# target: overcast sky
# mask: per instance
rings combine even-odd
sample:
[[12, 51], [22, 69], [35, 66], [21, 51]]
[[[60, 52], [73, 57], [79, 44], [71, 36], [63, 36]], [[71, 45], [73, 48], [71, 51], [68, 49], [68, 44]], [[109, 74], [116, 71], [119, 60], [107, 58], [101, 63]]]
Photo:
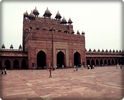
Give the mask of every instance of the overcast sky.
[[28, 2], [11, 2], [13, 1], [8, 2], [4, 1], [3, 3], [2, 1], [2, 35], [3, 35], [2, 39], [2, 43], [4, 43], [7, 49], [8, 48], [9, 48], [12, 43], [14, 47], [14, 48], [18, 48], [19, 45], [22, 44], [22, 40], [23, 18], [23, 13], [27, 10], [29, 14], [35, 7], [36, 6], [39, 11], [40, 15], [40, 17], [42, 17], [47, 7], [51, 11], [52, 15], [52, 18], [54, 18], [58, 10], [60, 12], [61, 16], [66, 18], [67, 21], [70, 17], [72, 19], [73, 23], [74, 30], [76, 33], [78, 29], [80, 33], [81, 32], [84, 31], [85, 33], [86, 50], [87, 48], [89, 51], [89, 48], [94, 49], [101, 49], [99, 50], [106, 49], [110, 49], [121, 50], [121, 39], [122, 31], [121, 27], [122, 23], [122, 16], [121, 18], [122, 10], [122, 4], [120, 1], [116, 2], [86, 2], [82, 1], [75, 2], [69, 1], [71, 2], [47, 2], [43, 1], [39, 2], [40, 1]]

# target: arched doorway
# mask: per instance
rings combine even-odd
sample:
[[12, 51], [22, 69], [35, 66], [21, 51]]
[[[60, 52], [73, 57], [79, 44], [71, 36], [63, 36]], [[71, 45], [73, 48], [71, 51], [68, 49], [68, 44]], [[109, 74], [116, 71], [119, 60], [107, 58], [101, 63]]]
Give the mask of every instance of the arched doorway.
[[21, 63], [22, 70], [23, 69], [27, 69], [27, 65], [25, 60], [23, 59]]
[[103, 60], [101, 58], [100, 63], [100, 65], [103, 66]]
[[114, 60], [112, 58], [112, 65], [114, 65]]
[[107, 65], [107, 61], [105, 59], [104, 61], [104, 65]]
[[60, 51], [60, 52], [57, 53], [57, 68], [62, 68], [62, 66], [63, 64], [65, 68], [65, 58], [64, 60], [65, 56], [64, 58], [64, 53]]
[[108, 65], [112, 65], [110, 63], [110, 58], [108, 61]]
[[41, 51], [39, 53], [38, 51], [37, 58], [37, 68], [39, 68], [44, 69], [46, 65], [46, 56], [45, 52]]
[[81, 57], [79, 53], [77, 52], [75, 53], [74, 54], [74, 65], [80, 65], [81, 63]]
[[95, 63], [93, 59], [91, 61], [91, 65], [95, 65]]
[[96, 64], [98, 67], [99, 63], [99, 62], [96, 58]]
[[13, 68], [15, 69], [19, 69], [19, 61], [18, 60], [14, 60]]
[[4, 63], [7, 69], [10, 69], [10, 61], [8, 60], [6, 60], [5, 63]]
[[87, 60], [87, 65], [90, 65], [90, 60]]

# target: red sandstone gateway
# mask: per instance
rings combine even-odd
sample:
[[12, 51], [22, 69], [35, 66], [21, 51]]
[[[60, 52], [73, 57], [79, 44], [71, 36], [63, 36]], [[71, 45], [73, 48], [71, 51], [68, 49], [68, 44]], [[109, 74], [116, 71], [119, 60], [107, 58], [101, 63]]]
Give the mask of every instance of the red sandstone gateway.
[[70, 18], [67, 22], [65, 18], [62, 18], [59, 12], [58, 11], [54, 19], [52, 19], [51, 16], [52, 15], [48, 8], [46, 10], [42, 17], [38, 17], [39, 13], [37, 9], [35, 8], [29, 15], [26, 11], [24, 14], [23, 27], [23, 47], [20, 45], [18, 50], [14, 49], [13, 50], [13, 45], [10, 46], [10, 49], [5, 49], [5, 45], [2, 45], [2, 49], [0, 51], [0, 65], [4, 66], [5, 64], [7, 67], [7, 69], [38, 69], [43, 69], [48, 68], [52, 62], [52, 66], [57, 66], [57, 68], [68, 67], [72, 67], [75, 65], [82, 65], [80, 64], [87, 65], [85, 64], [94, 65], [113, 65], [118, 63], [123, 64], [124, 64], [124, 51], [107, 51], [109, 50], [103, 51], [97, 50], [91, 51], [92, 50], [86, 51], [85, 48], [85, 38], [84, 33], [83, 31], [81, 35], [79, 31], [77, 31], [77, 34], [74, 34], [73, 25], [72, 26], [72, 21]]

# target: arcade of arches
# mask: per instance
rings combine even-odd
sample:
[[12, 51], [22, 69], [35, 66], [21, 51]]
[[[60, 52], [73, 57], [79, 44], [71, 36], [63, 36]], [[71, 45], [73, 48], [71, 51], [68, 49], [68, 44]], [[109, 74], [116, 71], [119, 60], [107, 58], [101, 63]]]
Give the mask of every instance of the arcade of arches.
[[0, 67], [1, 65], [4, 66], [5, 65], [7, 69], [28, 69], [27, 59], [19, 59], [21, 58], [14, 59], [8, 58], [10, 59], [5, 59], [1, 61], [0, 62]]
[[102, 58], [87, 58], [86, 63], [87, 61], [87, 65], [89, 65], [102, 66], [111, 65], [124, 64], [123, 59], [119, 58], [104, 58], [100, 57]]
[[[88, 65], [103, 66], [113, 65], [120, 64], [124, 64], [124, 63], [123, 59], [124, 60], [121, 56], [120, 58], [118, 57], [86, 57], [86, 63], [84, 64]], [[0, 65], [6, 65], [7, 69], [27, 69], [29, 68], [28, 63], [28, 59], [26, 58], [18, 58], [14, 57], [16, 58], [8, 58], [0, 59]], [[38, 52], [37, 55], [37, 68], [43, 69], [47, 67], [44, 67], [48, 65], [46, 61], [47, 61], [47, 54], [43, 51], [42, 50]], [[62, 66], [63, 64], [65, 68], [66, 66], [66, 56], [62, 51], [58, 51], [60, 52], [57, 52], [56, 56], [56, 60], [57, 60], [56, 64], [58, 68], [62, 68]], [[81, 56], [79, 52], [75, 52], [73, 55], [73, 59], [74, 63], [73, 65], [78, 65], [82, 64], [81, 61]], [[72, 67], [74, 66], [69, 66]]]

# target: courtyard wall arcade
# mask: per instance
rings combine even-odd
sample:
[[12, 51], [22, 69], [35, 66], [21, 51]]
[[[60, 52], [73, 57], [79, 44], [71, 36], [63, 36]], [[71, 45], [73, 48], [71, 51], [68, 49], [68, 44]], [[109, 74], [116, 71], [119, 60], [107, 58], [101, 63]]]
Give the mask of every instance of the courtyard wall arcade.
[[[110, 51], [102, 51], [98, 50], [98, 51], [93, 50], [95, 51], [88, 50], [90, 51], [86, 51], [86, 63], [84, 64], [88, 65], [92, 65], [90, 64], [97, 66], [101, 66], [116, 65], [117, 63], [122, 64], [124, 64], [124, 52], [122, 51], [114, 51], [116, 50]], [[7, 69], [30, 69], [29, 65], [28, 64], [28, 55], [27, 53], [20, 50], [18, 50], [12, 49], [14, 50], [7, 49], [3, 49], [5, 50], [0, 50], [0, 65], [4, 66], [5, 64], [7, 67]], [[65, 64], [65, 52], [61, 50], [58, 50], [56, 54], [56, 60], [59, 59], [61, 60], [60, 63], [64, 65]], [[79, 63], [81, 63], [79, 59], [81, 58], [81, 56], [79, 52], [75, 51], [73, 54], [74, 59], [73, 57], [74, 63], [76, 58], [76, 60], [78, 60], [75, 62]], [[42, 50], [37, 53], [37, 58], [39, 53], [40, 54], [41, 52], [45, 54], [45, 59], [47, 62], [47, 53], [43, 52], [45, 51], [42, 51]], [[75, 53], [77, 55], [79, 55], [79, 57], [75, 58]], [[45, 66], [50, 66], [45, 62], [46, 63]], [[62, 57], [63, 56], [64, 58], [59, 58], [57, 57]], [[38, 66], [36, 65], [37, 67], [34, 68], [38, 68]], [[72, 66], [67, 66], [70, 67], [74, 67]], [[59, 62], [55, 62], [58, 63], [59, 63]]]
[[103, 66], [109, 65], [124, 64], [124, 51], [119, 50], [121, 51], [115, 50], [117, 51], [113, 50], [114, 51], [108, 50], [110, 51], [106, 50], [105, 51], [103, 50], [99, 51], [101, 50], [96, 51], [95, 49], [93, 50], [89, 49], [89, 51], [86, 51], [86, 59], [87, 65]]

